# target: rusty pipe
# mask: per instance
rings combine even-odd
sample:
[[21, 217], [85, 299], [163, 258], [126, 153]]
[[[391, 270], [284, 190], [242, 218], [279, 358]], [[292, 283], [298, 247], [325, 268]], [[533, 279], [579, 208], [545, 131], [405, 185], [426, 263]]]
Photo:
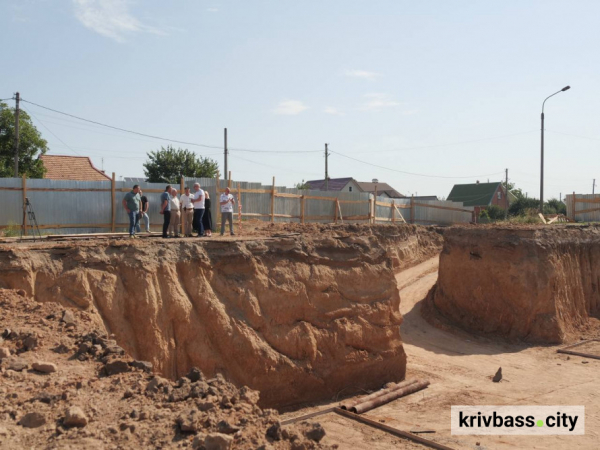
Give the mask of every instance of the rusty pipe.
[[391, 387], [379, 390], [367, 396], [344, 403], [340, 405], [341, 409], [347, 410], [356, 405], [373, 399], [386, 394], [390, 392], [394, 391], [418, 382], [418, 380], [415, 379], [411, 380], [406, 380], [397, 384], [395, 383]]
[[368, 401], [362, 402], [348, 409], [356, 414], [360, 414], [390, 402], [394, 400], [426, 388], [431, 383], [428, 381], [419, 381], [403, 388], [397, 389], [386, 394], [377, 397]]

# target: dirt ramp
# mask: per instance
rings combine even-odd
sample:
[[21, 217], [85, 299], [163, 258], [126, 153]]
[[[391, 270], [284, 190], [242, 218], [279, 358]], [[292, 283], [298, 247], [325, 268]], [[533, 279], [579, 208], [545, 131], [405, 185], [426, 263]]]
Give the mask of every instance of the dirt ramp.
[[247, 385], [260, 391], [263, 406], [280, 406], [332, 397], [344, 388], [367, 389], [381, 386], [384, 382], [404, 379], [406, 360], [399, 331], [402, 318], [399, 312], [399, 297], [387, 240], [374, 233], [358, 235], [347, 231], [335, 234], [237, 241], [117, 241], [46, 245], [35, 248], [11, 248], [0, 252], [0, 287], [23, 289], [40, 301], [53, 301], [87, 310], [95, 322], [114, 335], [121, 346], [136, 358], [152, 362], [157, 371], [175, 379], [196, 365], [209, 376], [219, 372], [239, 386]]
[[579, 331], [586, 326], [589, 317], [600, 312], [600, 227], [556, 227], [506, 228], [489, 227], [481, 228], [450, 228], [444, 234], [444, 246], [440, 259], [438, 283], [428, 297], [424, 310], [425, 316], [439, 315], [465, 330], [542, 343], [561, 343], [579, 335]]

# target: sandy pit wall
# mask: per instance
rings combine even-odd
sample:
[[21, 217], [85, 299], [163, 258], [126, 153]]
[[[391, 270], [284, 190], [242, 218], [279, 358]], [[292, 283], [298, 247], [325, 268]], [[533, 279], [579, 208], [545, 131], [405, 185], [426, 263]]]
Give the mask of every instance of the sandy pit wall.
[[440, 236], [413, 226], [368, 228], [347, 226], [325, 235], [230, 241], [186, 240], [94, 241], [0, 247], [0, 287], [24, 290], [38, 301], [51, 301], [88, 311], [100, 327], [104, 327], [134, 357], [152, 362], [157, 370], [166, 376], [176, 379], [195, 365], [210, 376], [219, 372], [238, 385], [246, 385], [261, 391], [262, 405], [281, 406], [334, 397], [341, 389], [370, 389], [405, 378], [406, 360], [399, 331], [402, 318], [399, 312], [399, 296], [394, 276], [402, 255], [426, 258], [435, 246], [419, 249], [419, 238], [424, 245], [427, 233], [435, 241]]
[[579, 331], [585, 328], [590, 316], [597, 316], [600, 308], [600, 226], [547, 226], [508, 228], [492, 227], [472, 228], [450, 228], [444, 232], [444, 246], [440, 258], [438, 283], [431, 291], [423, 309], [424, 316], [432, 319], [439, 317], [465, 330], [478, 333], [498, 335], [510, 339], [541, 343], [563, 343], [580, 336]]

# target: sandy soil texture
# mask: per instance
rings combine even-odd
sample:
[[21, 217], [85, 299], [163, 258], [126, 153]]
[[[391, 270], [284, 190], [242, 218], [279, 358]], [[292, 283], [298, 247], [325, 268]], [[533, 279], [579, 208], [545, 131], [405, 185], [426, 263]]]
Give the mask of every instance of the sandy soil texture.
[[[435, 430], [436, 433], [422, 436], [453, 448], [477, 450], [490, 449], [597, 449], [600, 438], [600, 395], [597, 389], [600, 378], [600, 361], [555, 353], [559, 346], [540, 346], [512, 343], [475, 336], [456, 329], [449, 331], [434, 327], [423, 319], [420, 310], [427, 294], [436, 281], [438, 260], [434, 258], [397, 275], [402, 300], [401, 309], [404, 319], [401, 330], [408, 361], [407, 378], [423, 378], [431, 381], [431, 385], [425, 390], [400, 399], [366, 413], [369, 417], [402, 430]], [[586, 405], [586, 436], [554, 436], [542, 437], [520, 436], [452, 436], [450, 430], [450, 405]], [[327, 432], [325, 443], [351, 444], [351, 449], [382, 450], [401, 448], [424, 448], [336, 416], [330, 415], [317, 417]], [[284, 417], [289, 418], [337, 405], [336, 401], [287, 413]], [[505, 377], [499, 384], [490, 380], [500, 366]]]
[[451, 323], [469, 331], [538, 343], [554, 343], [569, 342], [576, 339], [595, 324], [588, 319], [600, 315], [600, 291], [597, 284], [600, 279], [600, 226], [560, 226], [512, 229], [501, 227], [476, 229], [459, 227], [447, 229], [444, 234], [444, 246], [440, 258], [439, 280], [427, 303], [427, 312], [433, 317], [440, 315]]

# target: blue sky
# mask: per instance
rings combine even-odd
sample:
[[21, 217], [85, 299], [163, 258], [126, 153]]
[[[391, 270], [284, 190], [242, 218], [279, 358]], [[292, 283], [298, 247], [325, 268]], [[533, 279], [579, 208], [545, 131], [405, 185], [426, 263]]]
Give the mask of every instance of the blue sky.
[[[539, 196], [540, 112], [543, 99], [566, 85], [573, 87], [546, 102], [546, 198], [572, 192], [591, 193], [593, 177], [600, 181], [598, 113], [600, 65], [596, 50], [600, 37], [600, 1], [504, 1], [302, 0], [180, 0], [168, 2], [155, 0], [3, 0], [0, 4], [0, 38], [3, 43], [0, 99], [19, 91], [26, 100], [89, 119], [148, 134], [218, 147], [223, 145], [223, 129], [227, 127], [231, 149], [265, 150], [269, 152], [231, 151], [229, 166], [235, 180], [270, 182], [274, 174], [279, 185], [324, 177], [324, 142], [330, 143], [329, 176], [385, 181], [404, 194], [447, 196], [454, 183], [500, 180], [508, 167], [510, 179], [531, 196]], [[146, 153], [170, 142], [134, 136], [77, 121], [24, 103], [54, 154], [90, 155], [97, 166], [121, 176], [142, 176]], [[181, 145], [217, 160], [222, 167], [222, 150]]]

